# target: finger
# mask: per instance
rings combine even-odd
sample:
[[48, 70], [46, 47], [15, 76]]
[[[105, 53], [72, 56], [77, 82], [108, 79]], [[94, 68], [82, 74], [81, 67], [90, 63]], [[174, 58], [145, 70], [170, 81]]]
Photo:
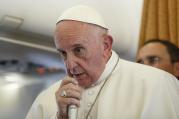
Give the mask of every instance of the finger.
[[[79, 106], [79, 102], [78, 104], [79, 101], [80, 103], [81, 95], [82, 92], [78, 92], [74, 90], [68, 89], [66, 89], [65, 92], [66, 92], [66, 96], [62, 96], [61, 93], [60, 94], [58, 90], [55, 94], [57, 103], [59, 107], [68, 108], [66, 107], [70, 104], [77, 104], [75, 105]], [[73, 101], [68, 101], [71, 100]], [[73, 103], [76, 102], [78, 103]]]
[[68, 89], [66, 91], [65, 89], [66, 95], [64, 98], [75, 98], [79, 100], [82, 98], [82, 94], [81, 96], [82, 92], [74, 90]]
[[73, 84], [77, 85], [78, 83], [75, 79], [70, 77], [67, 77], [63, 80], [62, 81], [61, 86], [66, 85], [69, 83], [73, 83]]
[[83, 88], [78, 85], [76, 85], [72, 83], [69, 83], [65, 85], [60, 88], [61, 92], [63, 90], [67, 91], [65, 90], [70, 90], [75, 91], [81, 93], [82, 93], [83, 89]]
[[65, 100], [67, 100], [63, 97], [58, 95], [60, 94], [57, 92], [55, 94], [56, 98], [56, 100], [58, 107], [60, 111], [59, 111], [61, 116], [67, 116], [67, 112], [68, 102], [67, 104]]
[[81, 99], [82, 95], [82, 93], [83, 89], [77, 85], [75, 85], [71, 83], [69, 84], [68, 84], [60, 88], [59, 89], [56, 93], [56, 96], [59, 96], [65, 98], [75, 98], [79, 100]]
[[80, 105], [80, 100], [73, 98], [66, 98], [65, 100], [64, 98], [64, 103], [68, 105], [66, 106], [72, 105], [76, 105], [78, 108]]
[[60, 110], [60, 113], [65, 116], [66, 114], [67, 116], [67, 110], [69, 105], [76, 105], [78, 108], [80, 105], [80, 101], [77, 99], [73, 98], [69, 98], [58, 96], [55, 97], [58, 99], [56, 99], [58, 106]]

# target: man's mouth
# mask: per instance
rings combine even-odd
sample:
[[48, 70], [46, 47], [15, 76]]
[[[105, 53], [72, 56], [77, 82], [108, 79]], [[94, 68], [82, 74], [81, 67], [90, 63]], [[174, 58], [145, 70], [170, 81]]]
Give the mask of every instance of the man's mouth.
[[86, 73], [79, 73], [77, 74], [73, 74], [73, 77], [76, 78], [81, 76]]

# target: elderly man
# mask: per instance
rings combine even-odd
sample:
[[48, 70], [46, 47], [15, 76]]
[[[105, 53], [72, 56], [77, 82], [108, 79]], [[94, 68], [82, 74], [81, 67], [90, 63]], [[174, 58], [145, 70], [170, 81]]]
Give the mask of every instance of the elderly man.
[[166, 71], [174, 75], [179, 79], [179, 48], [175, 46], [175, 45], [170, 42], [166, 40], [155, 39], [151, 39], [144, 43], [144, 45], [139, 51], [137, 55], [137, 62], [143, 64], [149, 65]]
[[179, 119], [179, 86], [176, 78], [169, 74], [157, 69], [139, 64], [126, 61], [120, 58], [112, 49], [113, 38], [108, 34], [108, 30], [99, 14], [92, 8], [85, 6], [76, 6], [66, 11], [59, 19], [56, 26], [55, 37], [55, 43], [58, 50], [64, 59], [67, 70], [67, 75], [64, 79], [59, 81], [40, 94], [35, 101], [25, 119], [99, 119]]

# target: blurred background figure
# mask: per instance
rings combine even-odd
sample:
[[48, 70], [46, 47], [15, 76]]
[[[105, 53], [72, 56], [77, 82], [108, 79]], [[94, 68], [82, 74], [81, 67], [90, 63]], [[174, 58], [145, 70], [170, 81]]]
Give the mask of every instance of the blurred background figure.
[[155, 39], [151, 39], [151, 40], [146, 41], [143, 46], [143, 47], [140, 48], [137, 55], [137, 62], [143, 64], [149, 65], [166, 71], [174, 75], [179, 79], [179, 48], [170, 42], [166, 40]]

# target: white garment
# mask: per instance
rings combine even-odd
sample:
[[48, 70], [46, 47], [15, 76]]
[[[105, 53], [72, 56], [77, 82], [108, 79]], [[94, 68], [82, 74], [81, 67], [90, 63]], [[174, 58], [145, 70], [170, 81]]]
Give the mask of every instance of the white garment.
[[[116, 57], [116, 53], [113, 51], [112, 56], [106, 66], [105, 70], [100, 78], [100, 82], [96, 85], [90, 88], [85, 90], [82, 95], [81, 106], [78, 111], [78, 119], [85, 119], [88, 112], [97, 94], [104, 82], [107, 76], [105, 72], [112, 72], [110, 76], [107, 80], [99, 96], [88, 117], [88, 119], [179, 119], [179, 83], [176, 78], [172, 75], [161, 70], [152, 67], [130, 62], [120, 59], [115, 68]], [[26, 119], [55, 119], [56, 117], [57, 107], [55, 97], [55, 91], [59, 88], [61, 81], [59, 81], [53, 85], [49, 88], [41, 93], [37, 98], [33, 104], [27, 115]], [[111, 70], [115, 67], [114, 71]]]

